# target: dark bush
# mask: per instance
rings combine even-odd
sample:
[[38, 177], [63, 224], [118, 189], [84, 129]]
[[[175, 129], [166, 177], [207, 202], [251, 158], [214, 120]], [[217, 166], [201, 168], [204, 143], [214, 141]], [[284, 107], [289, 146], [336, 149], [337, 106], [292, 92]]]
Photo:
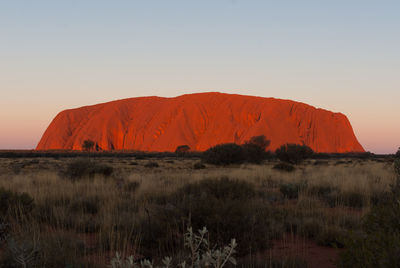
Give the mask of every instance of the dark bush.
[[316, 219], [311, 218], [309, 219], [306, 218], [301, 220], [301, 223], [299, 227], [299, 232], [302, 236], [307, 238], [314, 239], [321, 233], [322, 229], [322, 224]]
[[313, 150], [309, 147], [305, 145], [291, 144], [287, 144], [283, 145], [274, 152], [279, 160], [293, 164], [297, 164], [306, 159], [311, 157], [313, 154]]
[[91, 140], [87, 139], [89, 140], [84, 140], [82, 144], [82, 149], [85, 151], [92, 151], [94, 147], [95, 143]]
[[289, 199], [294, 199], [298, 198], [299, 190], [300, 190], [300, 186], [297, 184], [292, 183], [288, 183], [286, 184], [282, 184], [280, 187], [280, 191], [284, 196], [285, 197]]
[[209, 149], [202, 154], [202, 158], [204, 162], [211, 164], [219, 165], [240, 164], [244, 162], [245, 158], [244, 151], [242, 147], [236, 144], [232, 143], [223, 144], [217, 145]]
[[365, 199], [363, 193], [356, 191], [347, 191], [340, 194], [341, 200], [343, 205], [346, 206], [354, 208], [361, 208], [367, 205], [368, 200]]
[[[239, 254], [247, 254], [271, 246], [271, 239], [276, 237], [277, 235], [270, 226], [271, 212], [263, 201], [258, 198], [258, 195], [253, 185], [249, 183], [241, 181], [224, 178], [220, 179], [209, 179], [184, 186], [176, 192], [171, 195], [161, 197], [157, 202], [161, 205], [163, 209], [156, 212], [142, 223], [142, 246], [149, 250], [152, 248], [168, 248], [173, 247], [180, 241], [179, 236], [172, 235], [177, 233], [176, 228], [182, 227], [182, 222], [188, 222], [195, 230], [205, 226], [210, 230], [210, 236], [215, 240], [211, 241], [213, 245], [222, 242], [229, 242], [232, 237], [237, 239], [239, 246]], [[153, 244], [158, 240], [160, 244]]]
[[264, 135], [260, 135], [262, 136], [255, 136], [250, 139], [250, 140], [245, 142], [242, 146], [243, 148], [246, 161], [250, 163], [260, 164], [266, 157], [267, 155], [265, 151], [268, 146], [269, 146], [270, 142]]
[[273, 169], [279, 170], [282, 171], [291, 172], [295, 170], [295, 167], [293, 165], [282, 162], [280, 163], [279, 163], [275, 165], [274, 165]]
[[318, 244], [322, 246], [332, 247], [337, 248], [343, 248], [344, 246], [344, 242], [346, 234], [346, 232], [342, 229], [338, 227], [334, 226], [329, 226], [325, 228], [324, 228], [319, 234], [316, 239]]
[[206, 167], [203, 163], [199, 162], [198, 162], [194, 164], [193, 167], [195, 169], [205, 169]]
[[177, 147], [175, 151], [176, 154], [180, 155], [184, 155], [186, 153], [190, 151], [190, 147], [187, 145], [181, 145]]
[[351, 233], [345, 243], [345, 250], [341, 255], [339, 267], [389, 267], [399, 267], [400, 261], [400, 223], [399, 219], [400, 211], [400, 188], [396, 184], [392, 189], [392, 193], [379, 201], [363, 219], [363, 223], [360, 231]]
[[266, 149], [270, 144], [270, 140], [267, 140], [265, 136], [263, 135], [259, 135], [261, 136], [255, 136], [251, 137], [249, 141], [245, 142], [245, 144], [250, 144], [254, 145], [258, 147], [262, 150], [265, 151]]
[[74, 159], [68, 163], [66, 168], [62, 175], [67, 178], [73, 180], [78, 180], [84, 178], [93, 178], [97, 174], [104, 175], [102, 176], [109, 177], [113, 172], [113, 167], [108, 165], [99, 163], [87, 158], [82, 158], [80, 159]]
[[262, 258], [249, 258], [249, 257], [238, 259], [237, 267], [246, 268], [307, 268], [309, 267], [306, 260], [303, 258], [299, 256], [293, 257], [295, 256], [289, 256], [275, 257], [271, 258], [271, 256], [267, 256], [270, 258], [266, 260]]
[[327, 165], [330, 163], [328, 161], [318, 160], [314, 162], [315, 167], [316, 166], [321, 165]]
[[[400, 179], [400, 147], [395, 156], [394, 165], [395, 172], [398, 178], [399, 181]], [[396, 182], [399, 183], [399, 182], [400, 181]]]
[[78, 212], [83, 213], [93, 214], [97, 214], [99, 210], [99, 199], [95, 197], [80, 197], [80, 198], [73, 200], [70, 205], [70, 211], [74, 213]]
[[159, 167], [159, 164], [157, 162], [153, 161], [148, 161], [144, 166], [144, 167], [149, 168], [155, 168]]
[[50, 233], [42, 235], [42, 236], [39, 242], [38, 265], [37, 267], [72, 267], [70, 268], [96, 267], [89, 264], [84, 261], [84, 255], [87, 250], [85, 247], [85, 242], [77, 235], [69, 233]]
[[265, 158], [265, 150], [254, 144], [243, 144], [242, 147], [244, 152], [244, 156], [246, 160], [246, 162], [257, 164], [260, 164]]
[[14, 216], [23, 215], [31, 212], [34, 206], [34, 202], [33, 198], [26, 193], [18, 193], [7, 190], [3, 188], [0, 188], [0, 216], [5, 216], [10, 215]]
[[132, 182], [127, 182], [123, 187], [123, 188], [125, 191], [134, 192], [139, 188], [140, 184], [140, 182], [136, 181], [130, 181]]

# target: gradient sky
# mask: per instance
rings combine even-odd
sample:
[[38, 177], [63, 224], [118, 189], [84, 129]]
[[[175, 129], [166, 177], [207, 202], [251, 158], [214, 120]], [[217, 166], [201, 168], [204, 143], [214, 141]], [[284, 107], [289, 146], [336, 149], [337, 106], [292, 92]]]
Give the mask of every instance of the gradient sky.
[[61, 1], [21, 0], [0, 1], [0, 149], [30, 149], [35, 147], [46, 128], [56, 114], [64, 109], [124, 98], [149, 95], [170, 96], [203, 91], [216, 91], [296, 100], [347, 115], [360, 142], [366, 150], [377, 153], [394, 153], [400, 144], [400, 1], [337, 0], [333, 1], [317, 1], [189, 0], [132, 1], [70, 0]]

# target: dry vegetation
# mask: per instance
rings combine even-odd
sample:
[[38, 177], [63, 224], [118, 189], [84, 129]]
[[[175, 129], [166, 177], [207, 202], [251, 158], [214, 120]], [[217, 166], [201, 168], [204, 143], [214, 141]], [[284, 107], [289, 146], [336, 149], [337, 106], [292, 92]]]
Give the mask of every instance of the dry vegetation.
[[[200, 159], [175, 158], [145, 159], [104, 157], [95, 159], [49, 158], [0, 158], [0, 203], [8, 209], [2, 209], [3, 223], [0, 227], [1, 237], [9, 237], [0, 250], [1, 267], [24, 267], [15, 257], [16, 252], [27, 259], [28, 267], [107, 267], [116, 252], [139, 259], [144, 258], [160, 261], [163, 256], [174, 256], [179, 260], [183, 246], [183, 234], [189, 225], [196, 230], [204, 226], [209, 229], [212, 244], [228, 244], [231, 238], [236, 238], [238, 243], [237, 254], [238, 267], [333, 267], [337, 253], [344, 250], [349, 231], [358, 230], [364, 216], [391, 188], [396, 179], [391, 159], [345, 159], [309, 160], [299, 165], [291, 172], [274, 168], [278, 162], [274, 160], [265, 161], [262, 165], [245, 164], [222, 167], [207, 165], [198, 168]], [[26, 194], [32, 198], [32, 202], [21, 199], [19, 195], [8, 198], [11, 193]]]

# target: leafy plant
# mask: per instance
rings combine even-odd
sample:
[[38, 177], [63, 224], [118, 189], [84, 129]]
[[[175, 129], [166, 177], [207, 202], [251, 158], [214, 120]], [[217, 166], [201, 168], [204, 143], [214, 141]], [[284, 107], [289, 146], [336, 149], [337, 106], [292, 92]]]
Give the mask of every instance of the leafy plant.
[[130, 256], [125, 259], [117, 252], [115, 257], [111, 261], [111, 268], [154, 268], [158, 267], [165, 268], [175, 267], [190, 268], [201, 268], [205, 267], [222, 268], [228, 263], [236, 265], [236, 261], [233, 255], [236, 253], [235, 249], [237, 246], [235, 239], [232, 239], [230, 244], [221, 248], [210, 247], [210, 243], [206, 236], [208, 232], [205, 227], [197, 232], [198, 234], [194, 233], [191, 227], [189, 227], [184, 235], [184, 246], [188, 251], [179, 264], [175, 266], [173, 264], [172, 258], [168, 257], [163, 257], [161, 266], [157, 266], [147, 259], [139, 262], [135, 262], [134, 256]]

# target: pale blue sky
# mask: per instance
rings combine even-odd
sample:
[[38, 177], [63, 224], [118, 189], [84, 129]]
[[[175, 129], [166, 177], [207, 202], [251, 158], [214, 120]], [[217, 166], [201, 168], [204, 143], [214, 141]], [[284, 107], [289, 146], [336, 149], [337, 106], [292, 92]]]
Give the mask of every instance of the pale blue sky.
[[191, 92], [215, 91], [291, 99], [345, 114], [349, 117], [358, 138], [366, 150], [378, 153], [394, 152], [400, 144], [400, 52], [400, 1], [255, 1], [249, 0], [147, 1], [40, 1], [0, 1], [0, 149], [34, 148], [53, 117], [63, 109], [123, 98], [147, 95], [174, 96]]

